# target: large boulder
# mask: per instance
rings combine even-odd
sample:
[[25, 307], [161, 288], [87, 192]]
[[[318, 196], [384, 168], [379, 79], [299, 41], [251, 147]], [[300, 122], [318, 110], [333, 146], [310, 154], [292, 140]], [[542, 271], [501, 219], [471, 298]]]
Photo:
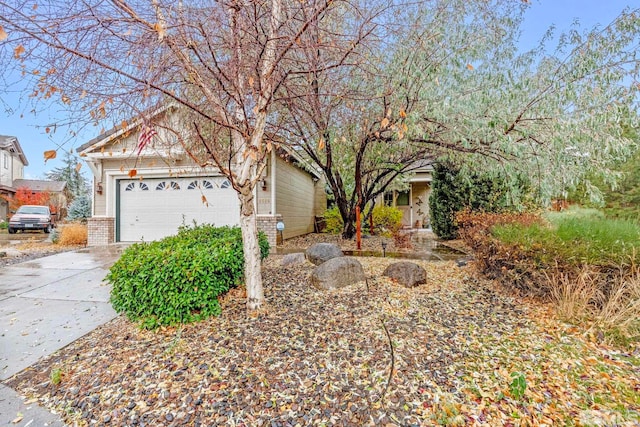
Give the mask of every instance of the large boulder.
[[423, 267], [411, 262], [404, 261], [391, 264], [387, 267], [383, 273], [383, 276], [389, 277], [405, 287], [414, 287], [418, 285], [426, 283], [426, 271]]
[[304, 253], [299, 252], [301, 253], [294, 253], [288, 254], [284, 256], [281, 262], [281, 266], [284, 267], [303, 264], [307, 261], [306, 260]]
[[312, 273], [311, 278], [311, 282], [314, 287], [323, 290], [335, 289], [345, 287], [365, 280], [366, 279], [363, 267], [357, 259], [350, 257], [337, 257], [329, 260], [316, 267]]
[[335, 244], [329, 243], [316, 243], [308, 248], [305, 253], [307, 259], [315, 265], [319, 265], [331, 259], [344, 256], [339, 246]]

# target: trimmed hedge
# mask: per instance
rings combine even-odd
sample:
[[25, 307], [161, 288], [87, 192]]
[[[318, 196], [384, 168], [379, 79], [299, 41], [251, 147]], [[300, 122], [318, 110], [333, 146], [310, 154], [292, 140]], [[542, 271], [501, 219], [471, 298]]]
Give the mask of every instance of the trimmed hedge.
[[[178, 234], [155, 242], [135, 244], [126, 249], [119, 260], [112, 266], [106, 279], [112, 286], [110, 301], [117, 312], [124, 313], [130, 320], [139, 322], [143, 328], [152, 329], [162, 325], [171, 325], [199, 321], [221, 312], [218, 297], [242, 282], [244, 263], [242, 237], [239, 227], [215, 227], [211, 225], [198, 225], [191, 227], [181, 227]], [[265, 235], [260, 232], [259, 241], [262, 259], [269, 255], [269, 246]]]

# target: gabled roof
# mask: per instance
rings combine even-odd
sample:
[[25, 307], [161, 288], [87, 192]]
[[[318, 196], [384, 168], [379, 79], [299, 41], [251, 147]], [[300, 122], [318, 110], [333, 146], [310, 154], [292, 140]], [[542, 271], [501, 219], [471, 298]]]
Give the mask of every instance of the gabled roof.
[[152, 108], [142, 113], [141, 116], [131, 120], [125, 127], [121, 126], [116, 126], [92, 139], [76, 149], [77, 152], [81, 154], [104, 146], [113, 140], [135, 129], [144, 123], [143, 117], [152, 118], [162, 113], [172, 106], [171, 103], [170, 105], [157, 107]]
[[[143, 119], [139, 117], [132, 120], [126, 127], [116, 126], [109, 130], [94, 138], [77, 148], [77, 152], [82, 155], [105, 146], [120, 136], [132, 131], [143, 124]], [[307, 172], [317, 178], [321, 178], [321, 174], [319, 170], [313, 166], [309, 160], [305, 159], [302, 155], [292, 148], [286, 145], [277, 144], [278, 148], [277, 153], [282, 159], [295, 164], [301, 169]], [[147, 119], [153, 118], [175, 106], [174, 103], [152, 108], [142, 113], [141, 116]]]
[[0, 149], [8, 151], [18, 156], [22, 162], [24, 166], [28, 166], [28, 161], [19, 143], [17, 138], [13, 136], [0, 135]]
[[30, 189], [33, 191], [48, 191], [54, 193], [58, 192], [62, 192], [65, 188], [67, 183], [64, 181], [53, 181], [37, 180], [19, 179], [15, 179], [14, 182], [14, 188], [23, 188], [25, 187]]

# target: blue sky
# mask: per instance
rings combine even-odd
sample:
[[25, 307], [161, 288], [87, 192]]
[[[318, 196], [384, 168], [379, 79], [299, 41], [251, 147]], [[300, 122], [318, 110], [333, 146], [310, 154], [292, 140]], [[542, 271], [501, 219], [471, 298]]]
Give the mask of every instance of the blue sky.
[[[17, 137], [30, 163], [25, 170], [25, 178], [40, 179], [45, 177], [46, 172], [61, 165], [59, 159], [64, 158], [62, 150], [73, 150], [99, 133], [99, 128], [88, 128], [76, 138], [70, 138], [67, 132], [59, 131], [53, 134], [46, 134], [44, 129], [54, 121], [56, 116], [55, 109], [36, 115], [30, 114], [31, 106], [24, 102], [26, 96], [22, 95], [22, 103], [19, 94], [2, 94], [3, 99], [7, 105], [0, 104], [0, 134]], [[640, 0], [531, 0], [531, 6], [526, 14], [520, 43], [525, 50], [535, 46], [548, 27], [555, 24], [557, 33], [569, 29], [574, 20], [578, 20], [582, 28], [589, 28], [595, 25], [606, 25], [618, 16], [625, 7], [640, 7]], [[58, 149], [58, 159], [45, 163], [43, 156], [44, 150]], [[85, 175], [90, 179], [90, 174], [85, 166]], [[4, 110], [13, 110], [13, 114]]]

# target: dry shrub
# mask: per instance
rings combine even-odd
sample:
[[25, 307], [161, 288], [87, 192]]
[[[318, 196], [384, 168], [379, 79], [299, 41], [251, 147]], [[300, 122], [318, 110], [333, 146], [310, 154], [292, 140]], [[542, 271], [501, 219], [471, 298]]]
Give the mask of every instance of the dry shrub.
[[491, 230], [495, 225], [516, 224], [540, 224], [544, 221], [538, 214], [528, 213], [515, 213], [511, 212], [503, 213], [472, 212], [468, 210], [457, 213], [456, 220], [460, 227], [458, 232], [460, 237], [476, 254], [476, 264], [482, 273], [489, 278], [498, 280], [502, 284], [522, 294], [545, 298], [549, 297], [544, 274], [537, 266], [532, 264], [526, 251], [518, 245], [508, 245], [501, 242], [491, 236]]
[[633, 265], [630, 274], [620, 275], [613, 283], [610, 290], [597, 315], [597, 323], [607, 330], [615, 330], [623, 336], [639, 339], [640, 329], [640, 267]]
[[83, 224], [77, 223], [71, 223], [60, 227], [60, 235], [58, 240], [58, 244], [65, 246], [87, 245], [88, 234], [87, 226]]
[[592, 266], [582, 266], [577, 274], [558, 270], [546, 275], [551, 289], [551, 297], [557, 313], [560, 318], [575, 323], [585, 323], [590, 326], [588, 330], [603, 331], [615, 341], [628, 342], [637, 342], [640, 338], [640, 268], [633, 266], [631, 272], [622, 268], [614, 275]]
[[492, 235], [492, 226], [516, 223], [526, 225], [542, 224], [540, 216], [529, 214], [479, 214], [464, 212], [459, 215], [458, 221], [463, 225], [460, 231], [461, 238], [475, 251], [477, 267], [484, 275], [497, 281], [508, 289], [554, 303], [559, 318], [585, 326], [585, 331], [595, 332], [616, 343], [627, 344], [640, 342], [640, 266], [635, 264], [636, 252], [627, 255], [627, 260], [613, 258], [607, 263], [590, 263], [585, 259], [572, 259], [567, 252], [558, 251], [551, 241], [527, 242], [524, 235], [513, 243], [506, 243]]
[[555, 271], [551, 273], [544, 273], [548, 281], [551, 295], [551, 299], [556, 308], [556, 312], [560, 318], [569, 321], [576, 321], [585, 318], [592, 309], [602, 299], [602, 295], [600, 291], [592, 268], [586, 266], [576, 275], [565, 271], [556, 267]]
[[502, 213], [474, 212], [467, 208], [456, 215], [456, 222], [460, 228], [458, 232], [461, 239], [468, 245], [473, 248], [484, 245], [486, 240], [490, 235], [491, 228], [496, 225], [517, 224], [525, 226], [542, 223], [543, 221], [540, 215], [535, 213], [524, 213], [506, 212]]
[[412, 249], [413, 247], [411, 241], [412, 233], [408, 232], [404, 232], [401, 230], [394, 230], [392, 234], [393, 239], [394, 243], [396, 249]]

